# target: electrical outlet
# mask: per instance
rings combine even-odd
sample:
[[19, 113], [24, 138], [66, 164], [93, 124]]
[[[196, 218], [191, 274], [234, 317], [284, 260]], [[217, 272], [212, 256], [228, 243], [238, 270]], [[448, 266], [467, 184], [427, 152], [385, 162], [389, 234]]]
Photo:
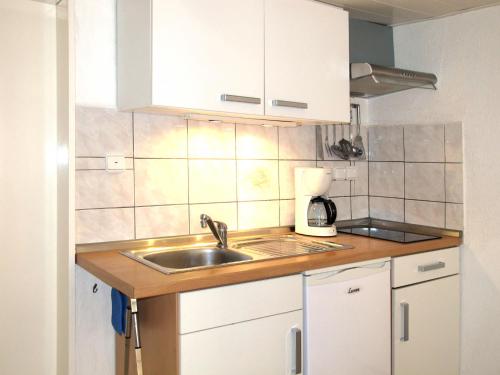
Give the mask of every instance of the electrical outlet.
[[349, 180], [353, 180], [357, 179], [358, 175], [358, 171], [356, 166], [350, 166], [346, 168], [347, 172], [347, 179]]
[[336, 180], [346, 180], [347, 176], [347, 172], [345, 167], [338, 167], [333, 169], [333, 179]]

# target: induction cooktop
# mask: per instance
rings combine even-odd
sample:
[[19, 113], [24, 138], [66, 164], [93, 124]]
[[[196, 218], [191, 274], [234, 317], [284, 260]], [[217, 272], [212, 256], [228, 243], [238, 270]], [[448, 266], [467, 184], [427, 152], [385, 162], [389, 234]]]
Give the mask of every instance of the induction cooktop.
[[339, 232], [352, 234], [381, 239], [391, 241], [402, 243], [410, 243], [423, 241], [442, 238], [439, 236], [420, 234], [411, 232], [394, 230], [392, 229], [387, 229], [375, 226], [349, 226], [351, 227], [338, 228], [337, 231]]

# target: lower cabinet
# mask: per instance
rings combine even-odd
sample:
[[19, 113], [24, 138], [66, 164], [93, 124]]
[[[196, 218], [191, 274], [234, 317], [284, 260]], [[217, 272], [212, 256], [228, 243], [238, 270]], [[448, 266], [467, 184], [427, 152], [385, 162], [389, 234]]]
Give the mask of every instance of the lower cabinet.
[[256, 375], [301, 374], [300, 339], [299, 333], [302, 328], [302, 310], [277, 315], [182, 335], [180, 339], [180, 375], [187, 375]]
[[[428, 259], [424, 259], [422, 255], [400, 260], [412, 270], [411, 264], [415, 264], [413, 276], [422, 278], [426, 275], [430, 280], [393, 289], [393, 375], [459, 375], [460, 300], [460, 282], [458, 274], [442, 277], [441, 273], [453, 273], [457, 270], [453, 266], [458, 258], [458, 249], [456, 253], [432, 252], [425, 255]], [[394, 267], [398, 267], [397, 257]], [[431, 277], [440, 277], [435, 280]]]
[[302, 275], [294, 275], [184, 293], [179, 294], [179, 375], [186, 375], [287, 375], [300, 374], [302, 365], [302, 324], [303, 316]]

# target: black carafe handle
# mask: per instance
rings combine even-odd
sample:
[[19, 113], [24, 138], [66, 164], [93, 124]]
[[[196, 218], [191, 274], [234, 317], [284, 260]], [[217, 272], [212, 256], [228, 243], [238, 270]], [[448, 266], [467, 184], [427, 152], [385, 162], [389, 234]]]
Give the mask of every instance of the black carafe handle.
[[327, 224], [329, 225], [333, 225], [337, 217], [337, 212], [336, 207], [333, 201], [329, 199], [325, 199], [324, 202], [325, 208], [327, 215]]

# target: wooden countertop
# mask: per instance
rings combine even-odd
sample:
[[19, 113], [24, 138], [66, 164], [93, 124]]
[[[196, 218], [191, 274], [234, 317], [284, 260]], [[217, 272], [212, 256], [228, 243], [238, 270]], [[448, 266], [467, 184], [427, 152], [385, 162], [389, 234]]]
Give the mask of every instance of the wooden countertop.
[[303, 271], [387, 257], [394, 257], [459, 246], [462, 238], [444, 236], [440, 239], [405, 244], [346, 234], [339, 234], [338, 236], [324, 239], [330, 241], [353, 246], [353, 249], [342, 250], [277, 259], [272, 259], [208, 269], [192, 271], [174, 274], [164, 274], [123, 255], [118, 250], [78, 253], [76, 257], [76, 263], [109, 285], [119, 290], [131, 298], [139, 299], [161, 295], [219, 286], [251, 281], [299, 273]]

